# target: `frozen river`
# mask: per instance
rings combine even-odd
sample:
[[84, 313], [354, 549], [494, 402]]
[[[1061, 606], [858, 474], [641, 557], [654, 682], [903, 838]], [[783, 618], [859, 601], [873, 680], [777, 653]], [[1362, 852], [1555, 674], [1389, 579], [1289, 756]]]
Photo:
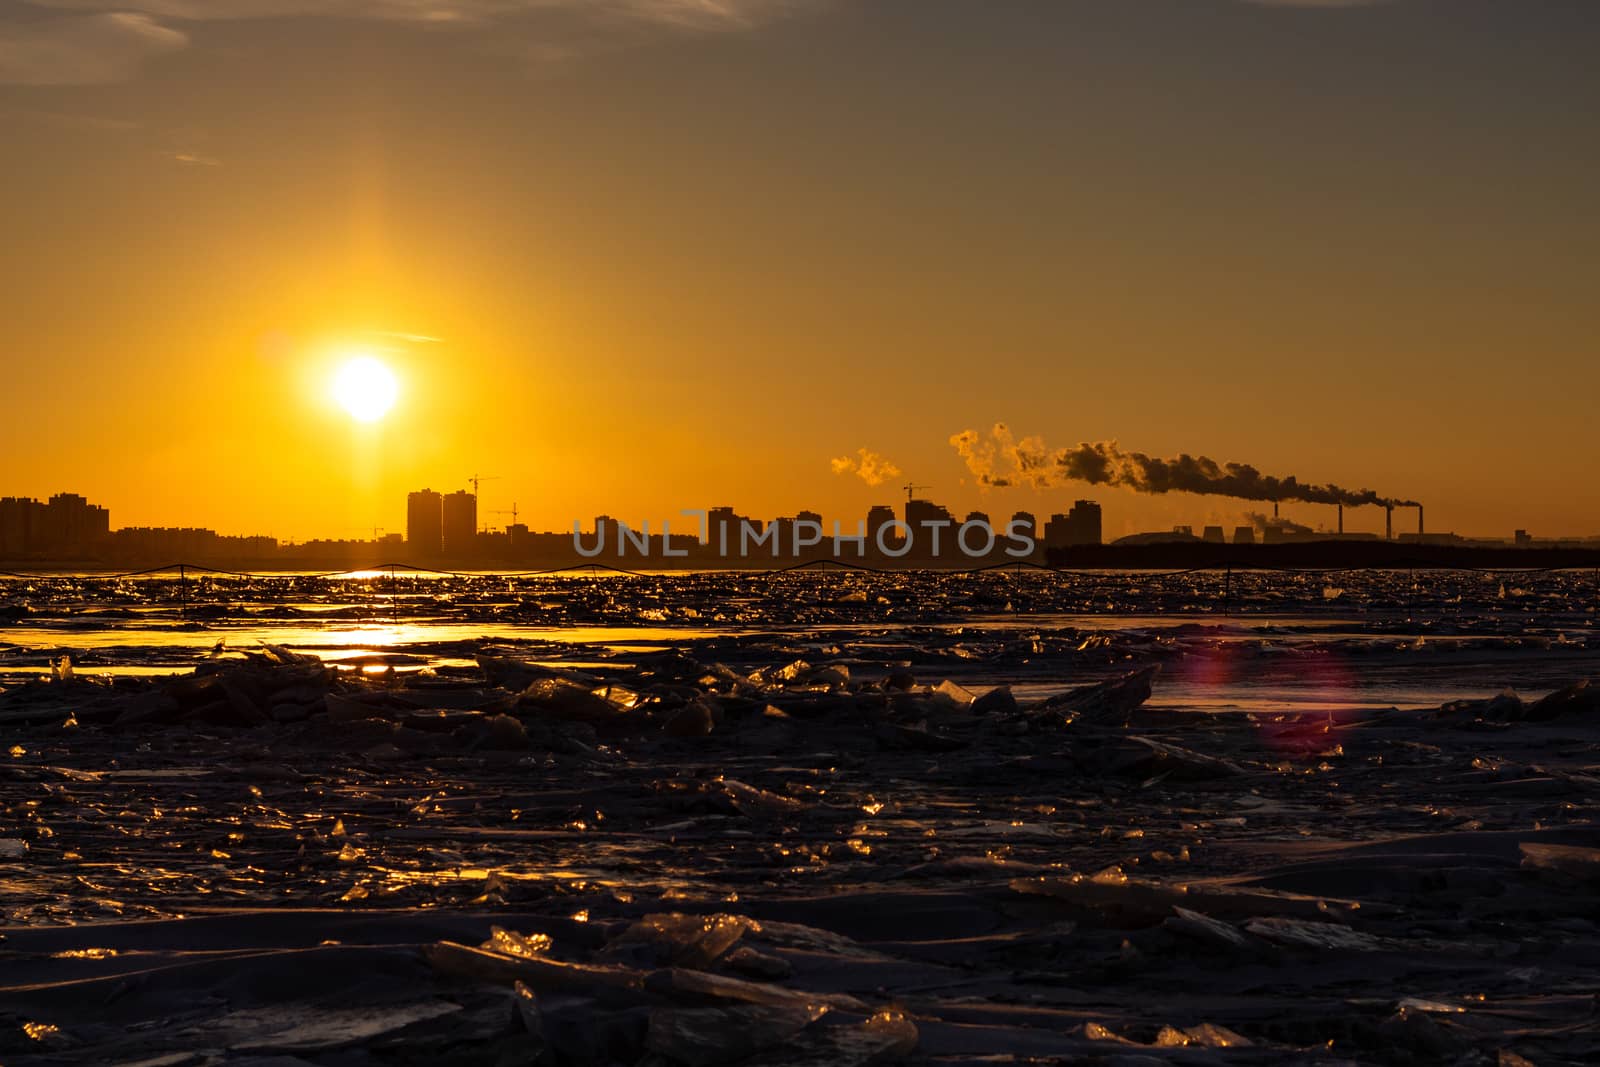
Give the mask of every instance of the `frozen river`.
[[1224, 572], [1067, 574], [1002, 569], [981, 574], [821, 572], [509, 577], [405, 575], [105, 578], [70, 576], [0, 581], [0, 679], [36, 677], [67, 657], [81, 675], [131, 676], [185, 673], [200, 661], [274, 643], [367, 673], [466, 670], [485, 649], [507, 651], [549, 663], [576, 665], [707, 642], [728, 646], [730, 657], [789, 647], [811, 658], [910, 662], [934, 655], [950, 678], [972, 685], [1012, 684], [1020, 692], [1046, 696], [1123, 661], [1157, 659], [1167, 668], [1156, 702], [1193, 709], [1424, 706], [1508, 687], [1555, 687], [1589, 662], [1595, 623], [1595, 577], [1590, 572]]

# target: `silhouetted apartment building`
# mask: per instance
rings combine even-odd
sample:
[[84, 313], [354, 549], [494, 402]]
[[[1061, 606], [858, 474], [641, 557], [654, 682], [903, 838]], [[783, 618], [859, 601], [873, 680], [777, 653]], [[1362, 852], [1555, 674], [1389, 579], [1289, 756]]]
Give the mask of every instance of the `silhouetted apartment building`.
[[[799, 530], [799, 517], [780, 517], [773, 519], [766, 528], [770, 536], [764, 538], [760, 544], [752, 546], [752, 552], [756, 554], [766, 553], [778, 557], [792, 554]], [[807, 530], [808, 538], [812, 534]]]
[[929, 501], [918, 499], [909, 499], [905, 507], [905, 521], [910, 530], [910, 549], [907, 554], [910, 558], [931, 558], [956, 554], [957, 523], [953, 515], [944, 507]]
[[1047, 547], [1056, 548], [1101, 544], [1103, 540], [1101, 507], [1096, 501], [1078, 500], [1066, 515], [1056, 514], [1046, 523], [1044, 531], [1044, 542]]
[[110, 533], [109, 512], [106, 508], [90, 504], [82, 495], [63, 493], [51, 497], [45, 509], [46, 536], [63, 545], [78, 546], [91, 543], [105, 537]]
[[752, 539], [750, 547], [751, 554], [770, 554], [780, 558], [790, 558], [800, 555], [814, 555], [819, 553], [819, 545], [830, 543], [831, 531], [824, 527], [822, 514], [811, 510], [802, 510], [793, 517], [780, 517], [772, 521], [767, 529], [767, 534], [757, 546]]
[[[494, 539], [485, 549], [490, 554], [502, 547], [516, 558], [573, 558], [590, 559], [666, 559], [687, 557], [690, 552], [703, 548], [695, 535], [672, 534], [670, 540], [650, 521], [626, 521], [602, 514], [596, 517], [589, 531], [576, 530], [571, 533], [532, 533], [524, 523], [508, 526], [506, 535], [483, 535]], [[738, 526], [728, 526], [729, 554], [737, 554], [739, 538]]]
[[765, 531], [765, 522], [737, 514], [732, 507], [722, 506], [708, 510], [706, 518], [706, 533], [705, 548], [713, 554], [739, 557], [741, 553], [741, 544], [746, 537], [756, 537]]
[[28, 498], [6, 497], [0, 499], [0, 555], [12, 557], [23, 555], [31, 549], [35, 509], [43, 507], [36, 501]]
[[443, 528], [443, 507], [441, 494], [430, 489], [409, 493], [408, 500], [406, 541], [410, 552], [418, 558], [436, 558], [443, 554], [444, 539]]
[[453, 558], [464, 558], [474, 554], [477, 530], [477, 497], [461, 489], [442, 498], [442, 539], [444, 552]]
[[904, 510], [904, 521], [912, 528], [913, 536], [924, 534], [923, 527], [945, 523], [955, 525], [954, 515], [944, 507], [927, 500], [917, 499], [909, 499]]
[[326, 567], [331, 564], [347, 564], [365, 567], [404, 558], [404, 534], [392, 533], [369, 539], [315, 539], [279, 547], [277, 554], [279, 560]]
[[[899, 532], [894, 526], [897, 520], [894, 508], [884, 505], [871, 506], [866, 517], [866, 542], [874, 551], [881, 545], [893, 548], [899, 541]], [[880, 531], [883, 531], [880, 539]]]
[[620, 520], [608, 515], [601, 515], [596, 517], [593, 524], [598, 544], [604, 544], [606, 553], [620, 554], [629, 532], [624, 529], [626, 525]]
[[0, 553], [8, 555], [36, 555], [49, 556], [78, 551], [101, 545], [110, 534], [109, 512], [106, 508], [91, 504], [78, 494], [62, 493], [51, 497], [46, 504], [29, 498], [8, 497], [0, 501]]
[[1037, 541], [1039, 537], [1039, 524], [1036, 516], [1023, 510], [1014, 513], [1010, 521], [1009, 531], [1020, 537], [1024, 537]]
[[1057, 513], [1051, 515], [1045, 522], [1043, 530], [1043, 541], [1047, 548], [1062, 548], [1070, 545], [1070, 526], [1067, 514]]
[[1088, 500], [1077, 500], [1067, 515], [1073, 544], [1098, 545], [1103, 542], [1102, 519], [1102, 508], [1097, 502]]
[[204, 528], [166, 528], [124, 527], [110, 535], [109, 546], [111, 555], [120, 560], [150, 562], [252, 561], [272, 558], [280, 547], [274, 538], [263, 536], [226, 536]]

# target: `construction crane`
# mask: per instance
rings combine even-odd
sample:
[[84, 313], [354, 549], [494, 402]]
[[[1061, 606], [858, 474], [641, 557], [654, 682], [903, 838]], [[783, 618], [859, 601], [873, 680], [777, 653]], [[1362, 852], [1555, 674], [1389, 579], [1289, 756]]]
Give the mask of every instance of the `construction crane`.
[[500, 476], [482, 476], [476, 474], [467, 478], [466, 481], [472, 485], [474, 496], [480, 496], [480, 484], [482, 481], [495, 480], [500, 480]]
[[914, 493], [919, 490], [931, 489], [933, 486], [923, 485], [917, 485], [909, 483], [902, 487], [907, 493], [907, 497], [908, 503], [912, 501], [914, 497]]
[[489, 512], [490, 514], [503, 515], [509, 514], [512, 518], [512, 525], [517, 525], [518, 507], [514, 501], [512, 508], [508, 510], [493, 510]]

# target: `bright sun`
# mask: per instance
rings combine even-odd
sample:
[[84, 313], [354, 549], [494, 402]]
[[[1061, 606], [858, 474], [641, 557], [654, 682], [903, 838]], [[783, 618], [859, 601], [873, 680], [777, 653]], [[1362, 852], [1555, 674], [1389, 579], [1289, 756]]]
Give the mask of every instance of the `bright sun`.
[[393, 407], [398, 395], [399, 387], [395, 376], [385, 364], [371, 356], [361, 356], [347, 361], [340, 366], [333, 381], [332, 396], [354, 418], [363, 422], [373, 422], [381, 418]]

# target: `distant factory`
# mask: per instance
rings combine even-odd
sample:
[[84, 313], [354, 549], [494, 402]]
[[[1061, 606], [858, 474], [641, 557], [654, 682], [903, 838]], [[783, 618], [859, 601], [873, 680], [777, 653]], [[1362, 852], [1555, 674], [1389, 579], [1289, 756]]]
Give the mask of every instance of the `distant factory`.
[[[473, 491], [419, 489], [407, 494], [404, 534], [370, 527], [370, 539], [323, 539], [283, 543], [266, 536], [227, 536], [199, 527], [111, 527], [109, 511], [74, 493], [59, 493], [44, 501], [19, 497], [0, 497], [0, 562], [16, 567], [77, 565], [136, 566], [179, 562], [272, 569], [359, 567], [385, 563], [476, 569], [500, 566], [557, 567], [587, 561], [674, 567], [760, 566], [829, 560], [884, 567], [968, 567], [1029, 562], [1095, 566], [1157, 558], [1247, 561], [1260, 556], [1386, 558], [1411, 546], [1434, 552], [1503, 552], [1513, 555], [1600, 550], [1600, 538], [1542, 539], [1520, 528], [1511, 539], [1481, 539], [1426, 531], [1423, 506], [1414, 502], [1376, 501], [1385, 511], [1384, 533], [1346, 531], [1345, 504], [1333, 503], [1329, 528], [1317, 529], [1282, 514], [1276, 503], [1269, 514], [1246, 513], [1247, 522], [1230, 527], [1218, 523], [1131, 534], [1106, 545], [1102, 504], [1085, 498], [1043, 518], [1026, 511], [994, 515], [975, 510], [959, 515], [918, 493], [928, 486], [906, 485], [900, 506], [883, 503], [869, 507], [864, 518], [826, 522], [816, 509], [764, 521], [725, 505], [688, 513], [681, 529], [630, 523], [602, 514], [587, 528], [537, 532], [520, 520], [516, 503], [504, 510], [480, 509], [479, 484], [492, 478], [475, 476], [467, 480]], [[1394, 511], [1409, 507], [1417, 510], [1416, 532], [1395, 533]], [[504, 514], [510, 522], [481, 521]], [[1298, 501], [1299, 508], [1325, 506]]]
[[[1112, 544], [1123, 545], [1197, 543], [1246, 545], [1341, 541], [1391, 541], [1399, 543], [1440, 545], [1473, 543], [1504, 544], [1504, 540], [1470, 541], [1452, 533], [1428, 534], [1425, 529], [1424, 508], [1420, 503], [1383, 504], [1385, 512], [1385, 532], [1381, 535], [1371, 532], [1347, 532], [1345, 528], [1345, 504], [1334, 503], [1334, 529], [1313, 528], [1282, 516], [1278, 504], [1274, 502], [1272, 515], [1250, 514], [1251, 524], [1235, 526], [1230, 537], [1222, 525], [1206, 525], [1197, 537], [1192, 525], [1177, 525], [1170, 531], [1155, 531], [1132, 534], [1118, 539]], [[1417, 513], [1417, 532], [1394, 534], [1394, 513], [1397, 508], [1415, 508]]]

